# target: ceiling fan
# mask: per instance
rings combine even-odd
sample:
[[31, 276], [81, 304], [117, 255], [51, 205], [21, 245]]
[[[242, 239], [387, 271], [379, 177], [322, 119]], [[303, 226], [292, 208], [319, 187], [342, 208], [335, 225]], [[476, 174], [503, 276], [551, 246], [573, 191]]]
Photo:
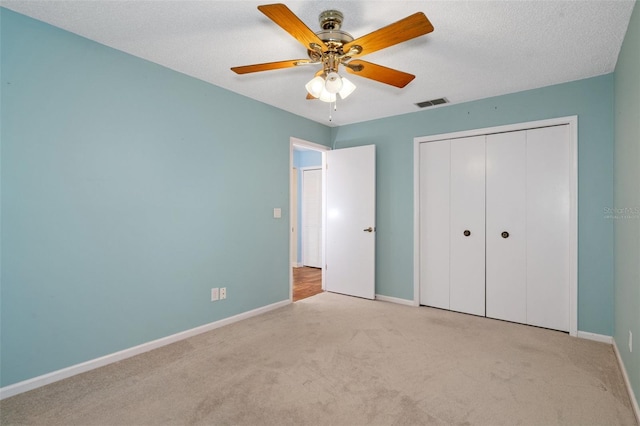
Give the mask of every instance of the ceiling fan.
[[287, 68], [311, 64], [321, 64], [322, 68], [306, 86], [308, 92], [307, 99], [318, 99], [335, 104], [337, 94], [342, 100], [355, 90], [355, 85], [338, 74], [339, 64], [349, 73], [400, 88], [404, 87], [416, 77], [414, 75], [358, 59], [354, 59], [414, 38], [432, 32], [434, 28], [423, 12], [419, 12], [356, 39], [341, 29], [343, 14], [336, 10], [326, 10], [319, 15], [321, 31], [313, 33], [284, 3], [258, 6], [259, 10], [300, 42], [307, 50], [308, 58], [282, 61], [234, 67], [230, 70], [240, 74]]

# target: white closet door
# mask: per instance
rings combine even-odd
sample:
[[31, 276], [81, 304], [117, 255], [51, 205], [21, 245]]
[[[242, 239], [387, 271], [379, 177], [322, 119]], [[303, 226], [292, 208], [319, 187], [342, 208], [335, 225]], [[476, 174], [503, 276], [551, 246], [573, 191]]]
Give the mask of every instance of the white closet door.
[[302, 216], [303, 236], [302, 241], [303, 247], [303, 265], [318, 268], [322, 266], [322, 169], [309, 169], [303, 170], [302, 189]]
[[487, 154], [486, 161], [486, 316], [521, 323], [527, 323], [526, 294], [527, 290], [526, 273], [526, 243], [527, 239], [526, 228], [526, 131], [487, 135], [486, 150]]
[[420, 304], [449, 310], [449, 256], [450, 246], [449, 242], [450, 212], [449, 208], [450, 196], [450, 140], [446, 140], [420, 144], [420, 277]]
[[569, 125], [527, 130], [527, 312], [528, 324], [560, 330], [569, 331], [570, 230], [570, 179], [571, 161]]
[[450, 310], [485, 316], [485, 135], [477, 137], [456, 139], [451, 141], [450, 222]]

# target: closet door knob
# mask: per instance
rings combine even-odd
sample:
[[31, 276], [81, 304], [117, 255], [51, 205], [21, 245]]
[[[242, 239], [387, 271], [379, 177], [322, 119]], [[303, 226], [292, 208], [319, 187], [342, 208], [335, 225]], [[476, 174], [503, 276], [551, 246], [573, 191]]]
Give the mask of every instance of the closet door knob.
[[509, 237], [509, 233], [505, 231], [501, 233], [502, 238], [506, 238], [505, 239]]
[[470, 236], [471, 232], [468, 230], [466, 230], [463, 232], [464, 236], [468, 236], [466, 237]]

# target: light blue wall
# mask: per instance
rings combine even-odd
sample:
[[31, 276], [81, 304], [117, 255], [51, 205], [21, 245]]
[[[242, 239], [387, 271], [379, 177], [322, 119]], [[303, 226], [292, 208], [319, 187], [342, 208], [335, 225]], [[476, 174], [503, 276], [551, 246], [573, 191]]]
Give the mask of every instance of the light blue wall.
[[414, 137], [568, 116], [577, 115], [579, 136], [578, 205], [579, 245], [578, 249], [579, 289], [578, 299], [579, 315], [578, 330], [607, 335], [613, 334], [613, 223], [604, 218], [603, 209], [612, 205], [613, 159], [613, 74], [609, 75], [512, 94], [341, 127], [331, 130], [336, 148], [375, 144], [377, 152], [377, 174], [376, 293], [406, 299], [413, 299], [413, 141]]
[[[616, 209], [613, 220], [615, 232], [615, 340], [629, 376], [636, 398], [640, 398], [640, 8], [636, 2], [624, 42], [619, 57], [615, 72], [615, 148], [614, 205]], [[633, 352], [629, 352], [628, 341], [629, 330], [633, 333]]]
[[[331, 139], [329, 128], [79, 37], [1, 8], [1, 186], [2, 207], [1, 278], [1, 386], [7, 385], [289, 298], [288, 209], [290, 136], [325, 144]], [[227, 286], [228, 300], [210, 303], [210, 288]], [[281, 221], [271, 217], [274, 206], [284, 209]]]
[[[613, 221], [605, 218], [604, 209], [613, 205], [614, 75], [610, 75], [406, 115], [330, 129], [0, 8], [2, 38], [1, 67], [1, 261], [0, 314], [2, 386], [36, 376], [288, 298], [288, 215], [289, 137], [327, 144], [335, 141], [337, 148], [375, 143], [377, 147], [377, 293], [407, 299], [413, 299], [413, 137], [573, 115], [579, 115], [579, 330], [608, 335], [614, 333]], [[618, 146], [636, 153], [638, 136], [633, 120], [618, 119]], [[616, 313], [616, 339], [624, 339], [626, 323], [639, 328], [632, 320], [638, 306], [631, 304]], [[637, 67], [625, 65], [616, 72], [616, 90], [625, 93], [627, 81], [638, 74]], [[229, 300], [209, 303], [210, 287], [228, 286]], [[637, 287], [616, 285], [616, 301], [634, 297]], [[638, 175], [631, 162], [618, 176], [631, 185]], [[637, 30], [623, 58], [634, 63], [629, 51], [637, 46]], [[272, 207], [283, 207], [283, 220], [272, 219]], [[626, 101], [617, 99], [616, 113], [624, 116]], [[623, 261], [615, 270], [623, 272], [630, 263]], [[249, 167], [255, 174], [241, 173]], [[615, 166], [624, 164], [619, 155]]]
[[[318, 151], [307, 150], [305, 151], [294, 151], [294, 167], [299, 169], [305, 167], [321, 167], [322, 163], [322, 153]], [[302, 263], [302, 185], [302, 171], [299, 171], [298, 175], [297, 190], [297, 198], [298, 202], [297, 209], [297, 221], [298, 225], [297, 234], [297, 263]]]

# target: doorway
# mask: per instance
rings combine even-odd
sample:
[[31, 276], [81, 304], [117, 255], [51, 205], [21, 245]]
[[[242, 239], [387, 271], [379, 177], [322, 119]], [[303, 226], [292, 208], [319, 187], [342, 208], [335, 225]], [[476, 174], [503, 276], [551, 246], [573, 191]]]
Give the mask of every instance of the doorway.
[[290, 212], [290, 257], [291, 261], [290, 274], [290, 299], [294, 302], [318, 294], [324, 290], [324, 231], [324, 207], [325, 193], [324, 182], [325, 159], [324, 152], [330, 149], [325, 146], [291, 137], [290, 144]]
[[294, 302], [313, 296], [322, 292], [323, 291], [322, 280], [322, 268], [317, 268], [305, 266], [292, 268], [293, 274], [293, 292], [292, 301]]

